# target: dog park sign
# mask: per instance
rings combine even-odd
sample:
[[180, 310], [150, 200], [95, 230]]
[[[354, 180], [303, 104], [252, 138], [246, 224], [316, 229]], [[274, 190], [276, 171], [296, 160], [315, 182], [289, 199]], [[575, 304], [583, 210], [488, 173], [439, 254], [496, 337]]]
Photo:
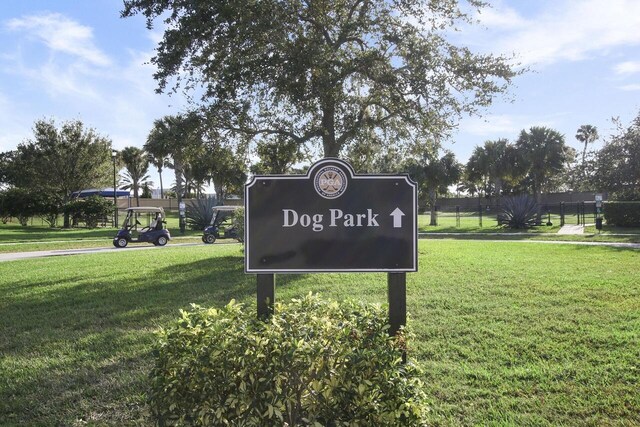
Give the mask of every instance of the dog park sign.
[[406, 175], [356, 175], [348, 163], [337, 159], [325, 159], [313, 164], [306, 175], [281, 175], [257, 176], [245, 187], [245, 272], [252, 273], [356, 272], [417, 272], [417, 243], [416, 184]]
[[358, 272], [389, 272], [389, 301], [392, 302], [392, 288], [404, 294], [406, 272], [417, 272], [417, 185], [406, 174], [394, 175], [357, 175], [348, 163], [334, 158], [326, 158], [313, 164], [305, 175], [273, 175], [255, 176], [245, 187], [245, 273], [258, 273], [258, 314], [268, 314], [269, 308], [264, 299], [274, 302], [274, 273]]

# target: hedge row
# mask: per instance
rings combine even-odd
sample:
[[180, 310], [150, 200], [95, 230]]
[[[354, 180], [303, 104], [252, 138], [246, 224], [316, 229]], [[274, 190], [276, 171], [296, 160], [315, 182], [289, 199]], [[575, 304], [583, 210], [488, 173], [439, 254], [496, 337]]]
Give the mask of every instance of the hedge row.
[[607, 224], [625, 227], [640, 227], [640, 202], [623, 202], [609, 201], [604, 204], [604, 214]]
[[220, 309], [194, 307], [164, 331], [157, 353], [155, 366], [152, 372], [151, 409], [159, 425], [210, 425], [266, 427], [284, 426], [423, 426], [428, 409], [419, 370], [415, 365], [401, 363], [406, 336], [389, 337], [386, 313], [382, 307], [362, 304], [328, 302], [311, 295], [287, 304], [276, 304], [274, 316], [266, 322], [257, 319], [254, 311], [234, 302]]

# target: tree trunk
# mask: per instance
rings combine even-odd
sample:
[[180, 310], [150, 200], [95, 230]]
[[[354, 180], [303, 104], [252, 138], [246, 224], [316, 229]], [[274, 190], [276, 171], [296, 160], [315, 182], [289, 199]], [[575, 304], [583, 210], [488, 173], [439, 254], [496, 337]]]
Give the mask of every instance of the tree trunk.
[[223, 187], [221, 183], [214, 180], [213, 182], [215, 191], [216, 193], [216, 204], [220, 206], [224, 205], [224, 199], [225, 193], [224, 195]]
[[162, 168], [158, 168], [159, 177], [160, 183], [160, 199], [162, 199], [164, 198], [163, 191], [162, 171]]
[[437, 194], [435, 190], [429, 190], [429, 197], [431, 206], [430, 215], [430, 226], [437, 226], [437, 219], [436, 206]]
[[[65, 210], [63, 216], [63, 227], [66, 229], [71, 227], [70, 218], [70, 217], [69, 213]], [[64, 207], [69, 201], [69, 197], [65, 196], [64, 198], [63, 196], [62, 206]]]
[[136, 199], [136, 206], [138, 207], [140, 206], [139, 199], [139, 187], [137, 183], [133, 186], [134, 191], [134, 195]]
[[182, 160], [179, 158], [174, 158], [174, 169], [176, 181], [176, 194], [179, 203], [182, 199], [183, 195], [183, 187], [182, 183], [183, 175], [183, 169]]
[[337, 145], [335, 134], [335, 106], [330, 96], [329, 96], [323, 101], [322, 131], [324, 157], [338, 157], [340, 149]]
[[542, 199], [542, 193], [537, 184], [535, 182], [533, 187], [536, 203], [536, 225], [541, 225], [542, 223], [542, 207], [541, 203]]
[[503, 183], [503, 182], [501, 178], [496, 178], [495, 183], [495, 195], [498, 199], [501, 195]]

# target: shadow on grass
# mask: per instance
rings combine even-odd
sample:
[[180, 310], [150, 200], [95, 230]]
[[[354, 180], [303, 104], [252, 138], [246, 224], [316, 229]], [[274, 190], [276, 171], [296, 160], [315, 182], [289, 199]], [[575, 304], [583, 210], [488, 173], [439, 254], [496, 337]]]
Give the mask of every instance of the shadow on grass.
[[180, 315], [178, 309], [186, 309], [192, 303], [208, 306], [224, 306], [232, 298], [243, 301], [255, 294], [255, 278], [244, 274], [242, 256], [227, 256], [199, 260], [177, 266], [152, 268], [142, 278], [138, 275], [129, 282], [104, 276], [84, 277], [81, 272], [56, 280], [40, 282], [37, 290], [9, 284], [7, 288], [13, 291], [3, 304], [3, 329], [0, 333], [0, 354], [4, 355], [0, 368], [0, 377], [6, 379], [0, 386], [0, 418], [17, 425], [72, 425], [85, 422], [112, 425], [130, 424], [143, 419], [146, 379], [152, 363], [151, 350], [156, 340], [155, 331]]

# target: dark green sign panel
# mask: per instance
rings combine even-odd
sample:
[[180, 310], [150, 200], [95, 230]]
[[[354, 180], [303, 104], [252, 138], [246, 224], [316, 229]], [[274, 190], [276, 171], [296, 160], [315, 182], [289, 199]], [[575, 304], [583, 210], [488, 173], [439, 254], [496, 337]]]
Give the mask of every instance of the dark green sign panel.
[[348, 163], [337, 159], [323, 159], [312, 166], [306, 175], [279, 175], [257, 176], [245, 186], [245, 272], [252, 273], [341, 272], [417, 272], [417, 186], [407, 175], [356, 175]]

